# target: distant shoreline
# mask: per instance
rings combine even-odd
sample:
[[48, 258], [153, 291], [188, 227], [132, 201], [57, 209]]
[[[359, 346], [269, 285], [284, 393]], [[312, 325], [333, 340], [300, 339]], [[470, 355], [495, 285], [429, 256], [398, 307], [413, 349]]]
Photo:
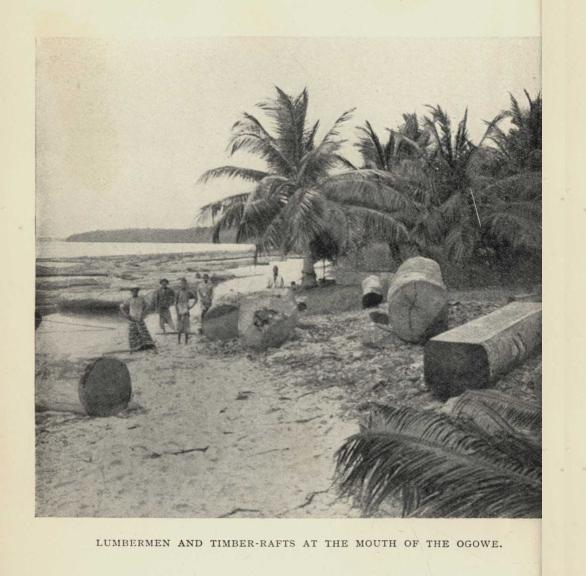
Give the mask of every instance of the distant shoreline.
[[[108, 230], [96, 230], [73, 234], [66, 237], [63, 241], [70, 242], [105, 242], [128, 243], [209, 243], [213, 243], [213, 227], [194, 227], [183, 229], [143, 228], [135, 228]], [[234, 230], [223, 234], [218, 243], [227, 244], [235, 243], [236, 234]]]

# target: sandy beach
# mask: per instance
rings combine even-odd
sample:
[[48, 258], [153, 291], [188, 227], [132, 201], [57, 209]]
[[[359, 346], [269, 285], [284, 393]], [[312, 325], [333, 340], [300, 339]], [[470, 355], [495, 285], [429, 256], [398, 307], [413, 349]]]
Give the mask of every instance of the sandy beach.
[[[178, 345], [173, 335], [160, 335], [155, 314], [146, 321], [157, 342], [158, 352], [127, 353], [126, 324], [111, 317], [50, 316], [37, 333], [37, 377], [72, 387], [72, 365], [81, 367], [92, 358], [108, 352], [127, 363], [132, 379], [133, 397], [129, 410], [112, 418], [93, 418], [65, 412], [41, 412], [37, 414], [37, 516], [162, 517], [358, 517], [361, 511], [350, 498], [341, 497], [334, 482], [335, 452], [347, 437], [358, 430], [358, 417], [365, 402], [376, 401], [436, 409], [442, 406], [426, 388], [423, 379], [423, 346], [404, 343], [394, 336], [372, 326], [365, 311], [357, 310], [335, 314], [312, 314], [311, 309], [303, 315], [292, 339], [279, 348], [260, 353], [244, 350], [238, 341], [219, 343], [195, 335], [188, 345]], [[450, 300], [450, 327], [501, 307], [510, 295], [506, 290], [452, 292]], [[541, 373], [541, 357], [536, 355], [497, 383], [497, 388], [531, 396]], [[399, 507], [384, 509], [385, 515], [400, 515]]]

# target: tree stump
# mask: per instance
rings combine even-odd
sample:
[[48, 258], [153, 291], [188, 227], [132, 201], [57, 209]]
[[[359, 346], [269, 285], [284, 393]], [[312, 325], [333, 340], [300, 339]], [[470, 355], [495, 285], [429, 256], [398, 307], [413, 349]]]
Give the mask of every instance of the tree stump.
[[266, 291], [253, 294], [242, 299], [240, 303], [238, 326], [238, 332], [244, 344], [250, 348], [262, 350], [272, 347], [279, 347], [288, 339], [296, 326], [298, 315], [297, 304], [291, 290], [285, 289]]
[[489, 314], [446, 332], [432, 339], [426, 344], [424, 352], [424, 370], [426, 382], [436, 396], [443, 399], [460, 394], [467, 389], [485, 388], [541, 346], [541, 304], [529, 302], [513, 302]]
[[414, 343], [423, 342], [447, 329], [448, 300], [439, 265], [433, 260], [421, 257], [415, 257], [407, 260], [399, 267], [391, 282], [387, 296], [388, 309], [390, 324], [395, 334], [405, 341]]
[[130, 375], [126, 364], [118, 359], [104, 357], [93, 361], [81, 372], [79, 365], [69, 363], [61, 366], [61, 374], [49, 376], [45, 378], [37, 376], [36, 382], [35, 405], [37, 411], [45, 411], [49, 410], [73, 412], [93, 416], [112, 416], [126, 409], [131, 398], [132, 392]]
[[370, 275], [362, 281], [362, 308], [369, 308], [377, 306], [383, 301], [383, 292], [382, 283], [379, 277], [375, 275]]

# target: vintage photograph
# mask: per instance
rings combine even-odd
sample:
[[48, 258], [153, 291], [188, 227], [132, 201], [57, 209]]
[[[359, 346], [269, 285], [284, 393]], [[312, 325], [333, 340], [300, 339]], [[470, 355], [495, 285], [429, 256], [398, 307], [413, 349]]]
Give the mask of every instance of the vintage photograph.
[[539, 38], [326, 38], [228, 37], [124, 40], [81, 38], [39, 38], [36, 45], [36, 214], [35, 409], [36, 513], [37, 517], [179, 518], [346, 518], [379, 517], [468, 518], [541, 518], [542, 158], [541, 44]]

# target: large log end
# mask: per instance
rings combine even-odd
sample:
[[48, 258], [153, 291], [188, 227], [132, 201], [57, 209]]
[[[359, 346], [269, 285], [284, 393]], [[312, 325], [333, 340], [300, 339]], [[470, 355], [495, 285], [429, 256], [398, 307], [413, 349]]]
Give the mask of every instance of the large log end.
[[432, 339], [427, 342], [424, 351], [424, 373], [425, 381], [436, 397], [443, 400], [459, 395], [468, 389], [479, 389], [487, 387], [490, 382], [489, 376], [490, 368], [486, 350], [479, 344], [461, 343], [457, 345], [439, 340]]
[[447, 329], [448, 313], [448, 302], [446, 289], [442, 286], [430, 283], [424, 280], [415, 280], [405, 285], [399, 290], [395, 291], [389, 299], [388, 312], [392, 329], [400, 338], [408, 342], [417, 343], [424, 342]]
[[86, 413], [91, 416], [112, 416], [127, 408], [132, 392], [130, 374], [125, 363], [117, 359], [103, 357], [89, 364], [80, 380], [78, 388], [79, 399]]
[[238, 326], [239, 306], [236, 304], [223, 303], [225, 304], [214, 305], [203, 317], [202, 328], [203, 335], [212, 340], [220, 340], [224, 341], [237, 338], [238, 336]]

